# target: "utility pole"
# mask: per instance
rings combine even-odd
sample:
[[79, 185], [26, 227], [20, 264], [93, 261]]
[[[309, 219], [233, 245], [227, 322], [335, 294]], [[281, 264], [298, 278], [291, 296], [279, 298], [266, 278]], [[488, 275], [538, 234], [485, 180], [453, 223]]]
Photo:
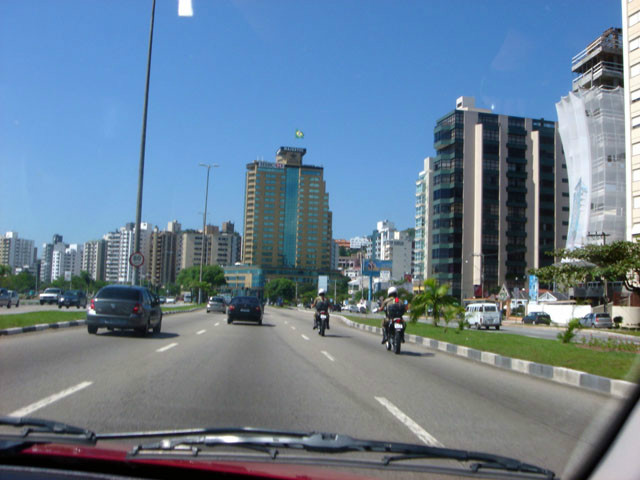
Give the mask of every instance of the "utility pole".
[[[201, 163], [198, 165], [207, 168], [206, 186], [205, 201], [205, 206], [203, 216], [203, 226], [202, 249], [200, 263], [199, 280], [200, 284], [202, 283], [203, 265], [205, 261], [206, 249], [206, 219], [207, 215], [208, 193], [209, 182], [210, 168], [219, 166], [216, 164], [207, 164]], [[202, 289], [200, 285], [198, 295], [198, 304], [202, 303], [202, 297], [201, 299]]]

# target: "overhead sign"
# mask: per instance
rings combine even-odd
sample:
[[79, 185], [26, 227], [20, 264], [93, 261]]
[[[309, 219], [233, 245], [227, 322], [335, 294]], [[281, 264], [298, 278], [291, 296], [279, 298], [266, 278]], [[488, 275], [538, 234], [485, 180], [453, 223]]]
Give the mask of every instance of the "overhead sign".
[[498, 295], [498, 299], [502, 302], [504, 302], [508, 300], [509, 298], [509, 294], [507, 289], [505, 285], [503, 284]]
[[71, 281], [71, 277], [72, 277], [71, 271], [65, 271], [64, 274], [64, 280], [67, 281]]
[[364, 259], [362, 266], [362, 275], [368, 276], [379, 277], [381, 271], [385, 270], [392, 271], [392, 260], [382, 260]]
[[144, 258], [143, 254], [139, 252], [136, 252], [131, 254], [129, 258], [129, 262], [133, 267], [137, 268], [141, 267], [144, 263]]
[[537, 302], [538, 298], [538, 292], [539, 286], [538, 277], [534, 275], [529, 275], [529, 300], [533, 302]]

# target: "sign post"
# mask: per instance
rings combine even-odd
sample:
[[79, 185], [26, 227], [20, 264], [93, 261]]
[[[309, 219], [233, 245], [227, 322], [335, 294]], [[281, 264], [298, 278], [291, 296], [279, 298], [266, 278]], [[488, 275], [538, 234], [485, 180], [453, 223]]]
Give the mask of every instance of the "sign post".
[[[134, 279], [139, 276], [137, 273], [139, 268], [143, 265], [145, 260], [143, 254], [140, 252], [135, 252], [130, 255], [129, 260], [130, 265], [135, 268], [135, 274], [133, 277]], [[135, 279], [134, 281], [134, 286], [135, 284]]]

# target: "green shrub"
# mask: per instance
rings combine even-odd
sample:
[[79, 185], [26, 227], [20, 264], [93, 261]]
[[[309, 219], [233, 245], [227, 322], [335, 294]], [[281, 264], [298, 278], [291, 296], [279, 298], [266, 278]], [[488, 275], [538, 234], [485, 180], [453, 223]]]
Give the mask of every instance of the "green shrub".
[[580, 327], [579, 318], [574, 318], [569, 322], [566, 330], [562, 332], [558, 333], [557, 338], [563, 343], [570, 343], [575, 336]]

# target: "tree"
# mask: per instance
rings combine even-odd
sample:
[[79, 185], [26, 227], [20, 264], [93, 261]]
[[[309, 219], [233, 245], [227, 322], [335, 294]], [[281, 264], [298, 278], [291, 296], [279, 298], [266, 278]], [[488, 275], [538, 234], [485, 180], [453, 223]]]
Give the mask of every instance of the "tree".
[[561, 249], [551, 253], [554, 257], [580, 260], [584, 262], [573, 262], [559, 263], [538, 269], [531, 270], [530, 273], [537, 275], [542, 282], [555, 282], [567, 287], [593, 279], [600, 279], [608, 281], [620, 281], [629, 290], [640, 296], [640, 242], [617, 241], [607, 245], [588, 245], [584, 247], [571, 250]]
[[440, 318], [442, 316], [444, 307], [453, 304], [455, 299], [448, 294], [450, 288], [448, 284], [442, 284], [441, 286], [435, 278], [430, 278], [424, 281], [424, 290], [414, 296], [410, 311], [411, 322], [415, 323], [420, 317], [425, 316], [431, 309], [435, 326], [437, 326]]
[[295, 295], [295, 284], [292, 280], [284, 278], [277, 278], [269, 281], [265, 286], [264, 292], [266, 297], [270, 299], [276, 299], [281, 298], [286, 301], [290, 301], [294, 299]]
[[200, 266], [194, 266], [181, 270], [177, 277], [176, 281], [182, 288], [190, 290], [194, 289], [202, 288], [207, 297], [215, 288], [227, 283], [224, 277], [224, 271], [219, 265], [214, 265], [212, 266], [203, 266], [202, 284], [199, 279], [200, 271]]

